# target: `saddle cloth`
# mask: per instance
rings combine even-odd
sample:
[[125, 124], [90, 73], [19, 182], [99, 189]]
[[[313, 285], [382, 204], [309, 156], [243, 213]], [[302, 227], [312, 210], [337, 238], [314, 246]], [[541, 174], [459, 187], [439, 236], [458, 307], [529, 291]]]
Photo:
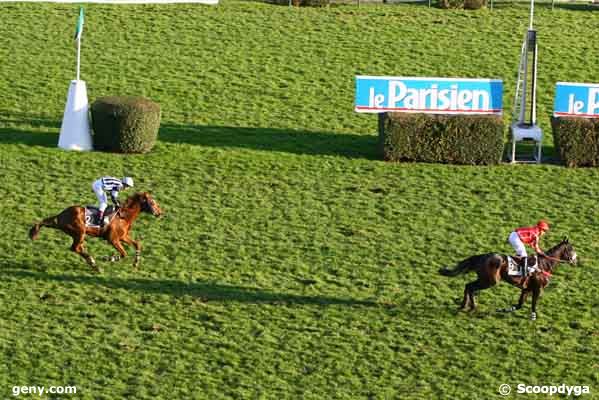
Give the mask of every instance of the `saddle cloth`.
[[[522, 272], [521, 268], [517, 261], [512, 258], [511, 256], [507, 256], [508, 264], [508, 276], [521, 276]], [[529, 264], [528, 265], [528, 270], [529, 274], [537, 270], [538, 257], [534, 255], [531, 266], [531, 259], [529, 256], [528, 260]]]
[[[98, 218], [99, 210], [96, 206], [85, 206], [85, 223], [87, 227], [92, 227], [99, 228], [99, 222]], [[104, 220], [105, 226], [109, 224], [112, 220], [116, 214], [116, 210], [110, 205], [105, 211], [104, 216]]]

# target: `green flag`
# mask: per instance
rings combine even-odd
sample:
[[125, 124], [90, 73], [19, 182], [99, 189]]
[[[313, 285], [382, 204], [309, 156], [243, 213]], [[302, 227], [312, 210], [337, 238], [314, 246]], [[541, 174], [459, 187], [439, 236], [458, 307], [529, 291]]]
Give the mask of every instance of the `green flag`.
[[84, 12], [83, 7], [80, 7], [80, 11], [78, 20], [74, 39], [76, 40], [80, 40], [82, 35], [84, 20]]

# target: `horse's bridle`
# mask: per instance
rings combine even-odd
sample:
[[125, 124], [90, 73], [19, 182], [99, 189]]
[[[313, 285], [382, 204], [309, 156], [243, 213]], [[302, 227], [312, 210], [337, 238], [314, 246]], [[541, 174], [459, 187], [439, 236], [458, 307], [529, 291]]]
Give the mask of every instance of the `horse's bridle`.
[[152, 215], [156, 216], [158, 213], [155, 206], [155, 201], [154, 203], [153, 199], [145, 197], [142, 208], [143, 209], [150, 212]]
[[570, 252], [568, 250], [568, 255], [567, 260], [563, 260], [559, 258], [554, 257], [544, 254], [543, 256], [548, 259], [552, 261], [554, 261], [558, 263], [565, 263], [574, 264], [575, 262], [575, 258], [573, 258], [570, 256]]

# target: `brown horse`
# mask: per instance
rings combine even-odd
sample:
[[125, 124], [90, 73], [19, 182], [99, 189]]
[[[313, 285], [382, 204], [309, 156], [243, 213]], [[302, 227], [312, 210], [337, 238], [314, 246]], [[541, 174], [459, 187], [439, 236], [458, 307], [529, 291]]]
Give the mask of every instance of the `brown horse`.
[[[523, 284], [525, 279], [522, 275], [514, 276], [508, 275], [508, 260], [506, 255], [491, 253], [472, 256], [462, 261], [453, 269], [442, 268], [438, 271], [444, 276], [456, 276], [462, 273], [473, 271], [477, 273], [478, 279], [465, 285], [464, 296], [461, 309], [465, 311], [469, 305], [471, 311], [476, 307], [474, 295], [476, 291], [486, 289], [495, 285], [502, 280], [520, 288], [521, 292], [518, 304], [497, 311], [510, 312], [520, 309], [530, 293], [532, 293], [532, 306], [531, 319], [536, 320], [536, 303], [543, 290], [548, 284], [557, 263], [566, 262], [576, 265], [577, 257], [576, 252], [566, 237], [562, 242], [547, 251], [545, 255], [538, 255], [537, 270], [529, 275], [528, 283], [524, 289]], [[529, 256], [528, 265], [534, 265], [534, 256]]]
[[136, 269], [140, 263], [141, 243], [131, 238], [129, 232], [134, 222], [141, 212], [148, 212], [157, 217], [162, 214], [161, 209], [149, 193], [144, 192], [131, 195], [118, 210], [115, 217], [104, 228], [86, 226], [85, 219], [85, 208], [80, 206], [73, 206], [69, 207], [56, 216], [49, 217], [34, 225], [29, 232], [31, 240], [37, 239], [40, 230], [43, 226], [61, 230], [73, 238], [71, 250], [83, 257], [95, 272], [100, 272], [93, 257], [86, 252], [83, 245], [86, 235], [103, 238], [113, 245], [120, 254], [107, 258], [113, 262], [125, 257], [127, 254], [121, 242], [134, 246], [136, 253], [133, 265]]

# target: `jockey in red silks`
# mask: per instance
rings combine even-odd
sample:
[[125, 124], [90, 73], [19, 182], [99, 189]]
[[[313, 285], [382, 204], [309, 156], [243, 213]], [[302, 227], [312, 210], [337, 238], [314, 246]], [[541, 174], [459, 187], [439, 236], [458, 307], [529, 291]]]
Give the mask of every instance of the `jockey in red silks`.
[[[518, 228], [511, 232], [508, 238], [508, 240], [516, 252], [517, 256], [526, 260], [527, 255], [525, 247], [525, 243], [529, 245], [534, 249], [537, 254], [545, 254], [539, 247], [539, 239], [545, 232], [549, 230], [549, 226], [547, 222], [541, 219], [535, 226]], [[528, 269], [525, 261], [523, 268], [524, 268], [524, 276], [528, 276]]]

